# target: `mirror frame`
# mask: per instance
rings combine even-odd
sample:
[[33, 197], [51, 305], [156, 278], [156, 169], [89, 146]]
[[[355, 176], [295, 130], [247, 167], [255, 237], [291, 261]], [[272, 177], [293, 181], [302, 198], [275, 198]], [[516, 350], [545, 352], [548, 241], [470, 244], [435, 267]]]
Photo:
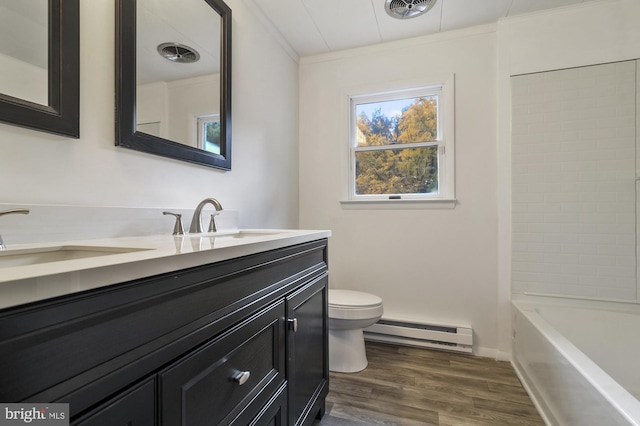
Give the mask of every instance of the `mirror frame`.
[[221, 0], [204, 0], [221, 18], [220, 116], [220, 149], [221, 153], [217, 154], [152, 135], [136, 131], [136, 0], [117, 0], [116, 9], [116, 145], [127, 148], [220, 169], [231, 170], [231, 9]]
[[79, 97], [80, 92], [79, 73], [79, 46], [79, 0], [48, 0], [48, 91], [49, 105], [43, 105], [8, 95], [0, 93], [0, 121], [32, 129], [75, 138], [79, 138]]

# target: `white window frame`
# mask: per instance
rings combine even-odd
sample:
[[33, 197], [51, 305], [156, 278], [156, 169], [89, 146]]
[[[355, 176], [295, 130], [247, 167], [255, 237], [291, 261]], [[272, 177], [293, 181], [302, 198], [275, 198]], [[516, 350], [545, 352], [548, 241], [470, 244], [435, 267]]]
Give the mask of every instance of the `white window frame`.
[[[455, 152], [454, 97], [454, 78], [452, 75], [442, 83], [411, 88], [374, 93], [353, 94], [349, 96], [349, 152], [348, 195], [346, 202], [408, 202], [455, 201], [455, 165], [454, 156]], [[414, 97], [427, 96], [438, 95], [438, 133], [435, 141], [409, 144], [411, 148], [438, 146], [438, 192], [421, 194], [356, 194], [355, 174], [356, 152], [389, 149], [389, 146], [379, 147], [357, 147], [356, 106], [360, 104]], [[405, 144], [404, 148], [409, 148]]]

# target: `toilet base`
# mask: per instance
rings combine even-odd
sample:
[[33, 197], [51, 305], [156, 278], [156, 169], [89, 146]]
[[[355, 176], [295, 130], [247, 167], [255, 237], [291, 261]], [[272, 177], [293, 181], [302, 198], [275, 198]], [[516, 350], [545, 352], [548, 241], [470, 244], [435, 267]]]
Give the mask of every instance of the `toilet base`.
[[329, 367], [330, 371], [345, 373], [354, 373], [364, 370], [368, 364], [365, 348], [363, 330], [359, 328], [345, 330], [341, 329], [335, 330], [329, 329]]

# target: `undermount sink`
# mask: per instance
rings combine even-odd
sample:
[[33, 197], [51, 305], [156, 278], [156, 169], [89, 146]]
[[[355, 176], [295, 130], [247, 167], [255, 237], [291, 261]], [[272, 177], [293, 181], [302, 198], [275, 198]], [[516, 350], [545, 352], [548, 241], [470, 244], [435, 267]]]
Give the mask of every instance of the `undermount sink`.
[[142, 251], [147, 249], [136, 248], [118, 247], [88, 246], [54, 246], [52, 247], [25, 249], [11, 249], [0, 251], [0, 268], [35, 265], [39, 264], [80, 259]]
[[255, 238], [259, 238], [278, 235], [283, 235], [288, 231], [281, 231], [267, 230], [263, 231], [259, 230], [243, 230], [238, 232], [230, 234], [215, 236], [216, 239], [238, 239]]

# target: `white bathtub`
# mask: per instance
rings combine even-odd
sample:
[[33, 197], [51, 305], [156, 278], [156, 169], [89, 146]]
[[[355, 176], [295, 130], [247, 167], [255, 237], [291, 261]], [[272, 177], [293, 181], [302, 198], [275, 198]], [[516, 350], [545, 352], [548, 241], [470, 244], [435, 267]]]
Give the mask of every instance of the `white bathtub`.
[[582, 301], [577, 300], [519, 296], [513, 300], [513, 361], [514, 367], [548, 425], [569, 426], [591, 426], [640, 425], [640, 334], [640, 306], [634, 304]]

